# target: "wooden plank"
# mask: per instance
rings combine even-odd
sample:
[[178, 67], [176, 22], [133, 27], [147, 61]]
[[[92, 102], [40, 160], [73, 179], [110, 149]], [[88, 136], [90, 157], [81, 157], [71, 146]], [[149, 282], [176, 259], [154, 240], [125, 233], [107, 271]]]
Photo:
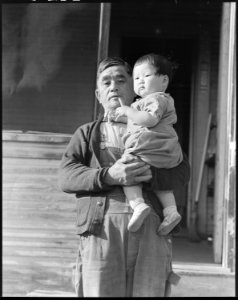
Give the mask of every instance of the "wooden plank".
[[[3, 195], [6, 195], [6, 197], [12, 194], [12, 195], [16, 196], [15, 195], [19, 196], [15, 199], [19, 199], [22, 197], [31, 197], [35, 195], [35, 189], [31, 190], [26, 188], [27, 189], [21, 189], [21, 184], [19, 189], [17, 186], [18, 185], [6, 184], [5, 184], [3, 192]], [[49, 197], [60, 197], [59, 199], [75, 199], [75, 194], [71, 193], [64, 193], [58, 188], [57, 188], [49, 194], [47, 190], [40, 190], [38, 194], [38, 196], [43, 197], [46, 199]], [[5, 197], [2, 197], [6, 200], [8, 200], [4, 198]], [[26, 186], [27, 188], [27, 183]], [[63, 197], [64, 195], [64, 198], [61, 197]]]
[[58, 284], [63, 281], [69, 280], [72, 275], [72, 268], [69, 264], [67, 267], [57, 268], [47, 268], [38, 264], [36, 264], [32, 261], [31, 265], [25, 266], [25, 267], [20, 265], [18, 268], [16, 266], [9, 268], [8, 267], [4, 268], [4, 281], [12, 281], [18, 278], [21, 278], [22, 283], [24, 283], [24, 281], [38, 281], [43, 279], [43, 280], [53, 283], [53, 284], [58, 282]]
[[46, 182], [38, 182], [40, 183], [32, 182], [14, 182], [14, 184], [12, 183], [4, 183], [4, 189], [5, 187], [8, 189], [20, 189], [24, 190], [29, 189], [36, 191], [34, 190], [43, 190], [49, 192], [54, 192], [59, 191], [59, 189], [57, 185], [50, 185]]
[[56, 184], [58, 179], [57, 176], [57, 172], [53, 173], [46, 174], [48, 175], [46, 177], [45, 174], [41, 174], [38, 172], [39, 173], [28, 174], [30, 173], [24, 174], [3, 174], [3, 182], [9, 183], [19, 182], [36, 182], [40, 181], [41, 182], [45, 182], [49, 184], [50, 185], [54, 185]]
[[11, 166], [9, 167], [3, 166], [3, 173], [2, 173], [4, 177], [7, 175], [24, 175], [22, 174], [42, 175], [46, 176], [57, 175], [59, 170], [59, 165], [55, 167], [49, 167], [51, 166], [41, 168], [36, 166], [28, 167], [30, 166], [22, 166], [20, 169], [16, 166]]
[[[48, 229], [54, 230], [57, 229], [66, 229], [72, 232], [76, 232], [74, 221], [71, 222], [73, 223], [66, 222], [61, 218], [59, 223], [59, 220], [50, 220], [47, 222], [42, 222], [42, 219], [37, 222], [34, 222], [34, 223], [30, 220], [25, 219], [20, 224], [19, 221], [21, 219], [13, 219], [7, 222], [2, 222], [2, 227], [4, 231], [8, 229], [8, 228], [13, 229], [19, 228], [19, 230], [22, 229], [26, 229], [30, 228], [35, 230]], [[71, 218], [73, 220], [72, 215]]]
[[54, 238], [55, 239], [69, 239], [78, 240], [74, 233], [68, 231], [68, 229], [63, 227], [64, 228], [60, 228], [50, 229], [52, 228], [46, 229], [42, 229], [39, 231], [37, 231], [31, 228], [7, 228], [9, 229], [3, 231], [2, 233], [4, 238], [16, 238], [17, 235], [17, 238], [29, 238], [40, 239], [38, 238], [50, 239]]
[[47, 208], [42, 211], [31, 210], [27, 211], [23, 210], [9, 211], [5, 212], [4, 216], [3, 217], [3, 223], [12, 221], [11, 218], [14, 220], [18, 220], [20, 222], [24, 222], [29, 218], [34, 221], [34, 223], [46, 221], [44, 222], [56, 222], [61, 220], [68, 221], [73, 220], [72, 216], [75, 211], [76, 213], [76, 208], [70, 208], [66, 210], [68, 211], [60, 210], [58, 209], [57, 211], [53, 210], [50, 210]]
[[[100, 9], [99, 30], [98, 45], [97, 64], [101, 63], [100, 62], [100, 61], [107, 57], [110, 27], [111, 4], [112, 3], [100, 3]], [[96, 119], [98, 115], [99, 111], [99, 105], [98, 100], [95, 96], [94, 105], [94, 111], [93, 118]]]
[[35, 271], [38, 269], [45, 269], [45, 271], [54, 272], [57, 274], [62, 273], [72, 272], [73, 267], [75, 266], [76, 261], [75, 254], [74, 257], [67, 257], [63, 259], [55, 257], [53, 260], [52, 257], [39, 257], [37, 258], [33, 256], [26, 257], [28, 256], [17, 257], [11, 256], [7, 257], [3, 262], [3, 270], [6, 275], [3, 279], [7, 278], [11, 279], [11, 276], [8, 276], [12, 273], [19, 273], [24, 274], [28, 276], [30, 272]]
[[229, 12], [230, 10], [230, 19], [229, 44], [228, 63], [229, 61], [228, 70], [228, 77], [227, 81], [228, 85], [227, 112], [228, 112], [227, 117], [228, 122], [227, 123], [227, 148], [228, 146], [227, 155], [227, 168], [226, 173], [225, 196], [225, 200], [227, 209], [225, 212], [225, 218], [223, 252], [223, 265], [230, 268], [233, 272], [235, 269], [236, 240], [236, 182], [235, 184], [236, 178], [236, 25], [236, 3], [230, 3]]
[[[229, 176], [228, 169], [228, 149], [229, 147], [228, 140], [230, 133], [228, 128], [231, 121], [228, 117], [228, 114], [231, 110], [231, 103], [233, 75], [232, 76], [233, 58], [231, 52], [235, 51], [230, 40], [236, 38], [230, 34], [232, 30], [234, 36], [235, 28], [235, 21], [231, 22], [231, 13], [232, 3], [223, 3], [222, 14], [220, 40], [219, 76], [218, 87], [218, 98], [217, 121], [217, 131], [218, 129], [217, 142], [216, 169], [215, 172], [215, 193], [214, 197], [215, 201], [214, 212], [214, 258], [216, 263], [220, 263], [223, 262], [224, 266], [227, 264], [227, 252], [225, 243], [226, 239], [224, 235], [224, 229], [225, 223], [224, 216], [226, 219], [227, 211], [227, 202], [228, 200], [225, 195], [227, 180]], [[225, 252], [223, 253], [223, 243], [225, 246]], [[222, 256], [222, 253], [226, 255]]]
[[72, 258], [67, 258], [63, 260], [59, 259], [54, 259], [53, 261], [52, 257], [38, 257], [37, 259], [34, 257], [26, 257], [12, 256], [8, 256], [4, 258], [3, 265], [4, 270], [15, 271], [17, 270], [17, 266], [21, 266], [24, 268], [26, 268], [30, 266], [35, 266], [40, 265], [38, 266], [44, 267], [49, 270], [59, 272], [59, 269], [66, 270], [71, 268], [75, 265], [76, 259], [76, 257]]
[[42, 228], [45, 229], [51, 228], [53, 229], [58, 228], [62, 228], [64, 227], [73, 232], [75, 232], [75, 220], [71, 212], [67, 214], [66, 214], [65, 218], [63, 212], [60, 214], [62, 215], [56, 214], [55, 215], [48, 213], [49, 214], [43, 213], [39, 216], [36, 214], [31, 213], [27, 214], [24, 215], [26, 216], [20, 216], [17, 212], [13, 214], [5, 214], [3, 218], [2, 223], [3, 230], [7, 229], [8, 228], [31, 228], [38, 229], [38, 230]]
[[[78, 247], [78, 243], [75, 239], [71, 238], [72, 239], [67, 239], [63, 242], [59, 239], [43, 239], [37, 240], [20, 238], [22, 239], [18, 240], [20, 239], [11, 240], [7, 240], [4, 236], [4, 240], [2, 243], [3, 248], [3, 253], [5, 258], [12, 256], [14, 256], [17, 251], [24, 251], [30, 255], [27, 256], [31, 257], [36, 255], [39, 259], [39, 254], [36, 253], [42, 253], [41, 250], [44, 253], [49, 253], [49, 256], [53, 256], [57, 257], [57, 256], [62, 254], [69, 253], [71, 258], [71, 254], [75, 255]], [[17, 246], [17, 250], [12, 250], [13, 246]], [[55, 253], [55, 249], [57, 249], [56, 251]]]
[[49, 143], [40, 143], [26, 142], [28, 143], [22, 142], [3, 142], [2, 147], [3, 158], [4, 157], [33, 158], [55, 159], [61, 159], [62, 155], [66, 148], [66, 144], [58, 145], [57, 146], [53, 143], [51, 144]]
[[19, 236], [15, 237], [14, 239], [10, 238], [6, 238], [4, 235], [4, 240], [2, 241], [2, 245], [4, 248], [16, 245], [19, 249], [23, 247], [28, 249], [31, 248], [39, 249], [40, 247], [45, 248], [49, 248], [49, 251], [53, 251], [56, 249], [53, 249], [59, 247], [61, 252], [64, 249], [70, 250], [77, 245], [77, 242], [74, 236], [71, 233], [71, 239], [67, 238], [64, 240], [65, 237], [68, 237], [70, 234], [66, 234], [62, 237], [54, 238], [45, 238], [47, 239], [41, 238], [31, 238], [31, 239], [23, 237], [19, 238]]
[[61, 204], [63, 202], [68, 203], [68, 202], [72, 203], [76, 203], [76, 198], [74, 194], [67, 194], [57, 190], [53, 191], [50, 193], [44, 190], [37, 193], [35, 192], [36, 191], [15, 189], [11, 187], [7, 188], [9, 189], [5, 189], [2, 193], [2, 199], [3, 199], [7, 200], [3, 202], [3, 206], [13, 205], [20, 202], [25, 202], [44, 201], [49, 202], [54, 201], [60, 203], [60, 206], [65, 204]]
[[9, 246], [10, 247], [4, 246], [3, 251], [3, 255], [8, 257], [10, 256], [31, 257], [35, 257], [36, 260], [40, 257], [50, 257], [56, 259], [63, 259], [70, 258], [73, 260], [75, 257], [76, 253], [77, 252], [72, 249], [62, 249], [58, 247], [54, 249], [50, 248], [46, 248], [32, 249], [33, 248], [27, 249], [27, 248], [23, 246], [22, 248], [20, 247], [16, 249], [15, 247]]
[[61, 161], [57, 161], [57, 164], [50, 164], [49, 162], [43, 163], [46, 161], [41, 159], [41, 164], [39, 163], [38, 165], [33, 162], [29, 161], [29, 159], [18, 161], [18, 163], [12, 164], [7, 163], [4, 158], [3, 162], [2, 167], [3, 174], [25, 174], [23, 173], [33, 174], [35, 173], [40, 175], [41, 173], [45, 175], [46, 174], [57, 174], [59, 170], [60, 162]]
[[45, 290], [41, 290], [37, 289], [37, 290], [31, 292], [27, 294], [27, 297], [52, 297], [56, 298], [61, 297], [67, 298], [72, 297], [77, 297], [76, 293], [63, 291], [55, 290], [48, 290], [50, 291]]
[[3, 167], [9, 167], [20, 166], [24, 168], [25, 167], [30, 167], [32, 166], [41, 167], [43, 168], [48, 166], [53, 167], [58, 167], [60, 160], [56, 159], [57, 160], [49, 159], [44, 159], [44, 160], [37, 158], [31, 158], [31, 159], [15, 157], [15, 158], [10, 157], [12, 158], [3, 157], [3, 162], [2, 160]]
[[2, 135], [2, 141], [10, 141], [17, 142], [15, 141], [21, 142], [19, 141], [26, 142], [35, 142], [58, 143], [67, 145], [72, 136], [73, 135], [67, 134], [61, 134], [46, 132], [39, 132], [33, 131], [35, 132], [29, 132], [29, 131], [25, 133], [19, 132], [15, 132], [11, 131], [3, 130]]
[[12, 211], [14, 210], [18, 212], [20, 212], [26, 210], [31, 211], [38, 210], [39, 212], [52, 211], [54, 210], [76, 212], [76, 203], [74, 200], [73, 202], [67, 201], [63, 198], [63, 196], [61, 200], [53, 198], [52, 199], [50, 195], [46, 198], [42, 197], [38, 197], [42, 195], [34, 195], [33, 198], [31, 196], [26, 202], [24, 197], [20, 202], [20, 198], [16, 196], [13, 202], [11, 198], [9, 201], [3, 203], [2, 207], [3, 211], [4, 212], [8, 213], [8, 211]]

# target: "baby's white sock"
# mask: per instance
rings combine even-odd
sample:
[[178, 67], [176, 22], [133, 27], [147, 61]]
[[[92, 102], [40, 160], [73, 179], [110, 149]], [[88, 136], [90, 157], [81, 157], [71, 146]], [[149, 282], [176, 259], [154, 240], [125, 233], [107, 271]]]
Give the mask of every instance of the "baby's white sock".
[[163, 209], [163, 213], [164, 217], [165, 217], [171, 214], [172, 213], [177, 212], [177, 207], [175, 205], [171, 205], [171, 206], [166, 207]]
[[130, 205], [133, 210], [135, 210], [136, 206], [137, 206], [142, 203], [144, 203], [144, 199], [142, 198], [137, 198], [133, 200], [129, 200]]

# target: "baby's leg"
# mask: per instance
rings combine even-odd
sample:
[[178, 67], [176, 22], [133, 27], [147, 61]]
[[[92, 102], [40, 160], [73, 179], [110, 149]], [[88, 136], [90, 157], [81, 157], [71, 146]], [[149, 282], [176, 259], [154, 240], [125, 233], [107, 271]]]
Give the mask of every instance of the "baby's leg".
[[175, 199], [174, 195], [172, 191], [155, 191], [155, 192], [161, 203], [163, 207], [163, 211], [164, 219], [160, 226], [159, 225], [158, 233], [161, 235], [166, 235], [181, 221], [181, 217], [177, 210], [176, 202]]
[[132, 232], [136, 231], [140, 228], [143, 223], [145, 218], [147, 217], [151, 210], [150, 206], [147, 205], [144, 201], [142, 191], [142, 186], [140, 185], [134, 185], [132, 186], [123, 186], [123, 189], [126, 196], [132, 209], [133, 209], [133, 214], [129, 222], [128, 226], [128, 230]]

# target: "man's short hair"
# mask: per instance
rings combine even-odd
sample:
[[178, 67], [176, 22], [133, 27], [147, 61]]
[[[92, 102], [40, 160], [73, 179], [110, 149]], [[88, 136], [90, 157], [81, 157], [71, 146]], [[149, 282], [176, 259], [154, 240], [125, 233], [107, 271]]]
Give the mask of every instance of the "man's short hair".
[[104, 59], [99, 63], [97, 73], [97, 79], [98, 79], [101, 73], [108, 68], [114, 66], [123, 66], [128, 74], [131, 76], [132, 76], [132, 69], [130, 65], [125, 61], [122, 59], [118, 57], [108, 57]]
[[140, 65], [144, 63], [148, 63], [155, 67], [156, 71], [156, 74], [163, 75], [167, 75], [169, 79], [169, 82], [171, 82], [173, 78], [176, 68], [177, 70], [178, 65], [175, 63], [171, 61], [164, 56], [158, 54], [150, 53], [139, 58], [135, 63], [134, 67]]

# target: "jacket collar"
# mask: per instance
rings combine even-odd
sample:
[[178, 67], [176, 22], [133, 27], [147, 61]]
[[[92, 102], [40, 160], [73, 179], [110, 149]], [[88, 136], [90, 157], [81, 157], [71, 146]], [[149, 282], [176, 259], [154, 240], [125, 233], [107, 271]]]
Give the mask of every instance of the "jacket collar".
[[92, 127], [89, 138], [89, 145], [90, 149], [94, 154], [97, 160], [98, 165], [100, 165], [100, 146], [99, 148], [100, 142], [100, 125], [103, 120], [103, 115], [100, 115], [96, 121], [94, 122], [94, 126], [92, 126]]

